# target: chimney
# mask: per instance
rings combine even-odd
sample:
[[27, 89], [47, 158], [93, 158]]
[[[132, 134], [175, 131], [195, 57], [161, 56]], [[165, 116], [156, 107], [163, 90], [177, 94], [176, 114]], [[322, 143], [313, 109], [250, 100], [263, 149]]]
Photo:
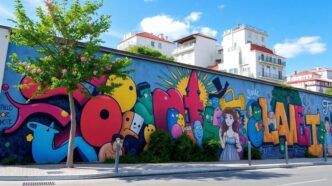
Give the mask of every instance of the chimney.
[[162, 32], [160, 35], [159, 33], [159, 38], [164, 39], [164, 36]]
[[294, 71], [295, 76], [297, 73], [297, 71]]

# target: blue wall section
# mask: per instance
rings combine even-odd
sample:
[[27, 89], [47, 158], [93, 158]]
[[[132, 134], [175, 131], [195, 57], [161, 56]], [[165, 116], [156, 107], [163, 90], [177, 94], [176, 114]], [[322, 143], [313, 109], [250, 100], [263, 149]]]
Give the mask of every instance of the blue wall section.
[[[323, 150], [322, 144], [326, 141], [328, 153], [332, 154], [332, 136], [330, 127], [332, 118], [332, 97], [275, 85], [260, 81], [183, 65], [125, 53], [108, 49], [115, 52], [115, 57], [128, 57], [132, 59], [133, 64], [130, 68], [136, 70], [125, 80], [114, 77], [108, 77], [113, 81], [120, 82], [124, 85], [119, 88], [111, 95], [106, 92], [98, 92], [95, 88], [99, 82], [87, 82], [83, 85], [97, 98], [91, 99], [76, 92], [75, 96], [77, 109], [78, 128], [76, 138], [75, 149], [79, 152], [75, 158], [81, 161], [102, 161], [115, 155], [113, 143], [117, 137], [123, 138], [123, 145], [122, 154], [138, 154], [146, 148], [151, 132], [158, 128], [166, 130], [175, 139], [184, 134], [189, 135], [196, 143], [200, 144], [205, 140], [213, 139], [220, 141], [221, 147], [220, 160], [236, 160], [242, 158], [244, 149], [250, 140], [254, 148], [260, 150], [263, 158], [280, 158], [284, 156], [285, 142], [289, 144], [289, 156], [294, 157], [303, 157], [307, 151], [316, 156], [322, 156]], [[35, 89], [19, 90], [14, 86], [28, 81], [27, 77], [17, 74], [7, 67], [5, 70], [4, 81], [0, 98], [0, 160], [14, 155], [21, 161], [31, 159], [37, 163], [60, 162], [66, 158], [66, 152], [70, 120], [69, 108], [66, 94], [63, 89], [58, 89], [43, 96], [26, 103]], [[9, 44], [8, 55], [15, 53], [23, 60], [28, 56], [36, 57], [37, 53], [34, 49]]]

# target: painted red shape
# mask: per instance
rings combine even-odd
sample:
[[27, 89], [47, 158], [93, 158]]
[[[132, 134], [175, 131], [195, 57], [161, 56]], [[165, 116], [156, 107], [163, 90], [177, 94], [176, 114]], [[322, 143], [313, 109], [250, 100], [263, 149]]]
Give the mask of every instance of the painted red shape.
[[[294, 105], [295, 113], [296, 124], [297, 134], [298, 144], [301, 145], [306, 146], [310, 146], [310, 129], [309, 127], [305, 127], [304, 116], [304, 109], [302, 106]], [[301, 131], [301, 127], [303, 128], [302, 133]]]
[[3, 84], [2, 86], [2, 90], [7, 91], [9, 89], [9, 85], [7, 84]]
[[81, 131], [82, 135], [87, 142], [91, 145], [96, 147], [100, 147], [104, 144], [112, 141], [112, 136], [120, 131], [122, 122], [122, 118], [121, 109], [119, 105], [112, 97], [105, 95], [99, 95], [93, 98], [92, 98], [87, 102], [82, 111], [81, 118]]
[[41, 113], [48, 114], [54, 117], [62, 126], [65, 126], [69, 123], [70, 119], [70, 115], [68, 114], [64, 115], [61, 113], [65, 112], [64, 110], [56, 106], [49, 104], [43, 103], [25, 104], [21, 104], [14, 101], [11, 97], [8, 92], [5, 92], [6, 96], [10, 103], [18, 109], [18, 117], [15, 123], [12, 127], [5, 130], [5, 133], [11, 133], [15, 131], [20, 127], [27, 117], [28, 117], [32, 114], [37, 113]]
[[185, 115], [183, 101], [182, 97], [179, 91], [175, 89], [170, 89], [166, 92], [161, 89], [155, 89], [153, 93], [153, 108], [156, 127], [156, 128], [160, 128], [166, 130], [164, 131], [168, 131], [167, 120], [167, 112], [169, 108], [174, 108], [178, 110], [184, 117]]
[[186, 90], [187, 90], [187, 94], [188, 95], [184, 96], [184, 101], [185, 109], [189, 110], [188, 111], [189, 117], [189, 123], [193, 124], [193, 122], [197, 120], [203, 123], [202, 115], [201, 114], [203, 111], [204, 110], [203, 103], [200, 99], [199, 95], [200, 93], [199, 91], [198, 80], [197, 76], [196, 71], [192, 71]]
[[[34, 97], [33, 96], [34, 94], [37, 90], [40, 85], [41, 84], [37, 83], [27, 88], [20, 89], [23, 96], [27, 99], [31, 99], [33, 97], [33, 100], [34, 99], [40, 99], [47, 98], [58, 95], [67, 95], [67, 91], [66, 88], [58, 88], [51, 90], [50, 90], [46, 92], [48, 93], [37, 96]], [[74, 98], [82, 105], [84, 105], [88, 100], [88, 98], [78, 90], [75, 90], [73, 94]], [[106, 77], [104, 76], [103, 75], [100, 79], [94, 78], [89, 82], [91, 84], [96, 87], [106, 83]], [[28, 84], [32, 83], [32, 80], [28, 77], [27, 76], [23, 78], [20, 84]], [[85, 88], [81, 85], [79, 85], [79, 87], [84, 89]]]

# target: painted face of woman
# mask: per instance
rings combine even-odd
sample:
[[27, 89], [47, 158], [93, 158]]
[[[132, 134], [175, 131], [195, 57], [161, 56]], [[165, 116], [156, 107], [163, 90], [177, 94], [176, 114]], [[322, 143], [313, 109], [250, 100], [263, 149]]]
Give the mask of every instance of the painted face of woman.
[[230, 114], [226, 114], [225, 119], [226, 125], [229, 127], [233, 125], [234, 119], [232, 115]]

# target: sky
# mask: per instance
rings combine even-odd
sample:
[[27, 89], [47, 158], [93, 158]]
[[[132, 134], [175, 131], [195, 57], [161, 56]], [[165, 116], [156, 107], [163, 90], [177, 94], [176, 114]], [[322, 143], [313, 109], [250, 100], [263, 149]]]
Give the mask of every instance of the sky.
[[[268, 32], [268, 47], [275, 50], [277, 54], [287, 57], [286, 72], [288, 76], [295, 71], [301, 71], [313, 68], [317, 66], [323, 67], [332, 68], [332, 1], [328, 0], [104, 0], [104, 5], [99, 11], [100, 14], [108, 14], [112, 15], [111, 19], [112, 25], [109, 31], [101, 36], [105, 42], [103, 46], [114, 48], [121, 40], [124, 34], [131, 32], [138, 32], [145, 31], [151, 33], [158, 34], [162, 33], [168, 36], [169, 40], [173, 41], [187, 35], [199, 32], [216, 38], [219, 44], [221, 43], [222, 35], [225, 30], [233, 28], [239, 24], [247, 24], [264, 30]], [[0, 0], [0, 25], [9, 26], [15, 26], [6, 19], [14, 17], [14, 7], [13, 0]], [[43, 5], [43, 0], [22, 0], [29, 16], [34, 18], [36, 6]]]

